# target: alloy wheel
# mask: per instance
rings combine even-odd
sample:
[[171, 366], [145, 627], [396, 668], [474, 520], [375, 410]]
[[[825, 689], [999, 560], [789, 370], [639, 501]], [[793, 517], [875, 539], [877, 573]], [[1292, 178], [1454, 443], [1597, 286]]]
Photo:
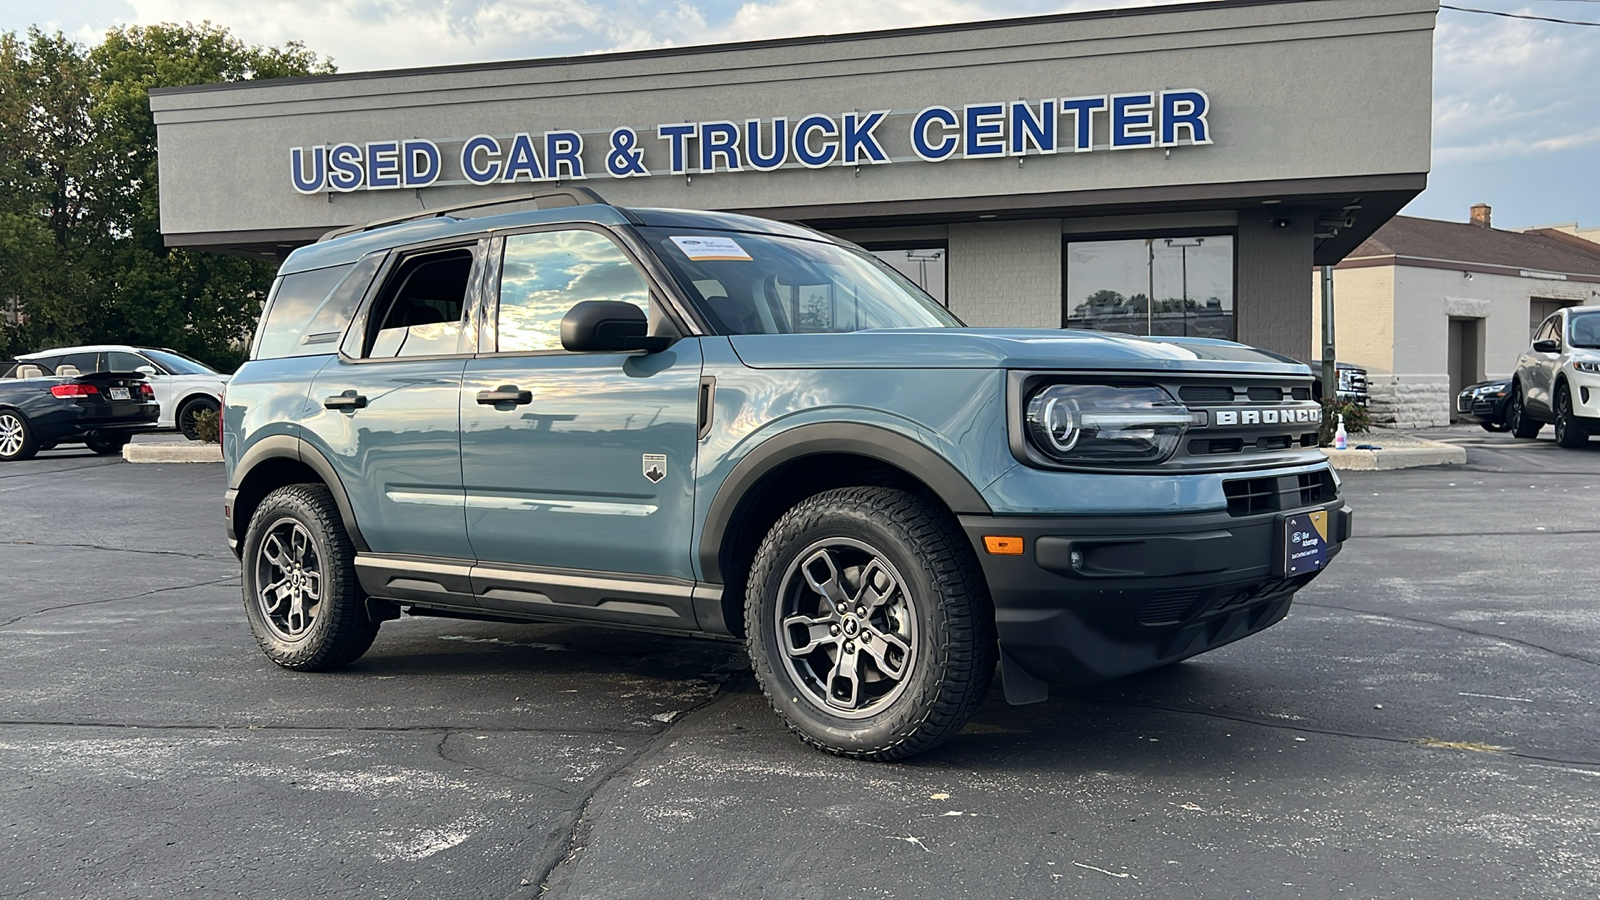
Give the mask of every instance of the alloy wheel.
[[323, 567], [310, 532], [297, 520], [286, 517], [273, 524], [261, 542], [256, 561], [257, 604], [267, 627], [280, 639], [293, 642], [304, 638], [311, 629], [318, 615], [323, 597]]
[[779, 642], [791, 678], [807, 701], [833, 716], [864, 719], [888, 707], [904, 690], [916, 660], [916, 602], [895, 567], [877, 549], [852, 538], [834, 537], [811, 544], [798, 555], [783, 576], [776, 613]]
[[25, 438], [25, 431], [22, 421], [14, 413], [0, 414], [0, 457], [10, 458], [21, 451]]

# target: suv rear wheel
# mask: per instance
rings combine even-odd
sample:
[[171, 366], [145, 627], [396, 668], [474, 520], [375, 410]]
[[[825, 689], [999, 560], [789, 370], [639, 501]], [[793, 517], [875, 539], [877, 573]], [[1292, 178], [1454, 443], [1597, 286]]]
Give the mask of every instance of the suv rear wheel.
[[829, 491], [806, 499], [783, 516], [764, 539], [752, 567], [745, 604], [746, 642], [759, 683], [777, 712], [804, 742], [836, 754], [874, 760], [899, 759], [931, 748], [957, 733], [984, 699], [995, 667], [996, 651], [992, 609], [983, 578], [965, 538], [947, 513], [921, 497], [887, 487], [856, 487]]
[[354, 550], [340, 520], [335, 502], [327, 488], [320, 484], [299, 484], [280, 488], [267, 494], [250, 519], [243, 546], [243, 596], [250, 627], [265, 654], [280, 666], [301, 671], [325, 671], [343, 667], [363, 655], [375, 639], [380, 624], [370, 620], [354, 569]]

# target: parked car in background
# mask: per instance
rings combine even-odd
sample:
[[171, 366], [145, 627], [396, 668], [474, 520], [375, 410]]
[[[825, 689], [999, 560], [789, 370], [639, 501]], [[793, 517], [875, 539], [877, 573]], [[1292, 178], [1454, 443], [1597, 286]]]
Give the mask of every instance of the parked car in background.
[[1483, 382], [1469, 386], [1459, 393], [1456, 402], [1457, 412], [1476, 420], [1486, 430], [1492, 432], [1504, 432], [1511, 429], [1506, 420], [1506, 409], [1513, 381], [1506, 378]]
[[1554, 425], [1557, 444], [1571, 449], [1585, 445], [1590, 435], [1600, 432], [1600, 308], [1573, 307], [1557, 311], [1541, 323], [1528, 350], [1517, 361], [1506, 419], [1516, 437], [1526, 439], [1535, 438], [1545, 423]]
[[141, 372], [146, 375], [161, 409], [161, 417], [157, 429], [177, 429], [192, 441], [201, 439], [195, 425], [196, 415], [203, 411], [217, 412], [229, 376], [217, 372], [205, 364], [172, 350], [121, 345], [92, 345], [61, 348], [19, 356], [18, 361], [39, 367], [47, 374], [75, 375], [96, 372]]
[[[1337, 399], [1362, 405], [1367, 405], [1369, 396], [1367, 371], [1363, 368], [1345, 362], [1336, 362], [1337, 392]], [[1308, 363], [1316, 380], [1313, 384], [1313, 399], [1322, 400], [1321, 376], [1321, 360], [1314, 360]]]
[[84, 443], [97, 455], [117, 454], [134, 434], [154, 430], [160, 411], [151, 386], [142, 373], [87, 373], [64, 376], [48, 374], [38, 365], [22, 362], [8, 367], [0, 380], [0, 461], [24, 460], [63, 443]]

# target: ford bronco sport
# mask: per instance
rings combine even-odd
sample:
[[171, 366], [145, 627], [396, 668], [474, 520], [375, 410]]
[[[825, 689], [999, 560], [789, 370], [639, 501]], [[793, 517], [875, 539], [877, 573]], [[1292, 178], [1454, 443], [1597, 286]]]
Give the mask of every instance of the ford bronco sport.
[[1285, 617], [1293, 597], [1331, 561], [1352, 527], [1336, 478], [1316, 444], [1320, 413], [1308, 368], [1285, 358], [1230, 342], [1075, 331], [969, 329], [912, 284], [859, 248], [802, 227], [723, 213], [614, 208], [582, 188], [522, 198], [540, 209], [465, 218], [460, 208], [339, 232], [291, 254], [280, 270], [250, 352], [225, 394], [226, 533], [241, 561], [248, 623], [268, 657], [291, 670], [334, 670], [362, 656], [384, 622], [405, 613], [508, 621], [577, 622], [743, 641], [770, 703], [803, 741], [837, 754], [884, 761], [926, 750], [956, 733], [983, 699], [997, 666], [1010, 702], [1043, 700], [1049, 684], [1111, 678], [1172, 663], [1261, 631]]

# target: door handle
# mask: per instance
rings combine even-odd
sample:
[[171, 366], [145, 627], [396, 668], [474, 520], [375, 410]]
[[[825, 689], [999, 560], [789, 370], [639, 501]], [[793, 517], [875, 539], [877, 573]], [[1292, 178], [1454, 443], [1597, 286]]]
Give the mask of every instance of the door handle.
[[492, 391], [486, 390], [478, 392], [476, 396], [476, 403], [483, 405], [495, 405], [504, 404], [525, 405], [532, 402], [532, 392], [528, 390], [523, 390], [513, 385], [502, 385]]
[[342, 410], [353, 410], [365, 408], [368, 402], [365, 396], [352, 389], [347, 390], [340, 394], [327, 397], [323, 402], [324, 408]]

